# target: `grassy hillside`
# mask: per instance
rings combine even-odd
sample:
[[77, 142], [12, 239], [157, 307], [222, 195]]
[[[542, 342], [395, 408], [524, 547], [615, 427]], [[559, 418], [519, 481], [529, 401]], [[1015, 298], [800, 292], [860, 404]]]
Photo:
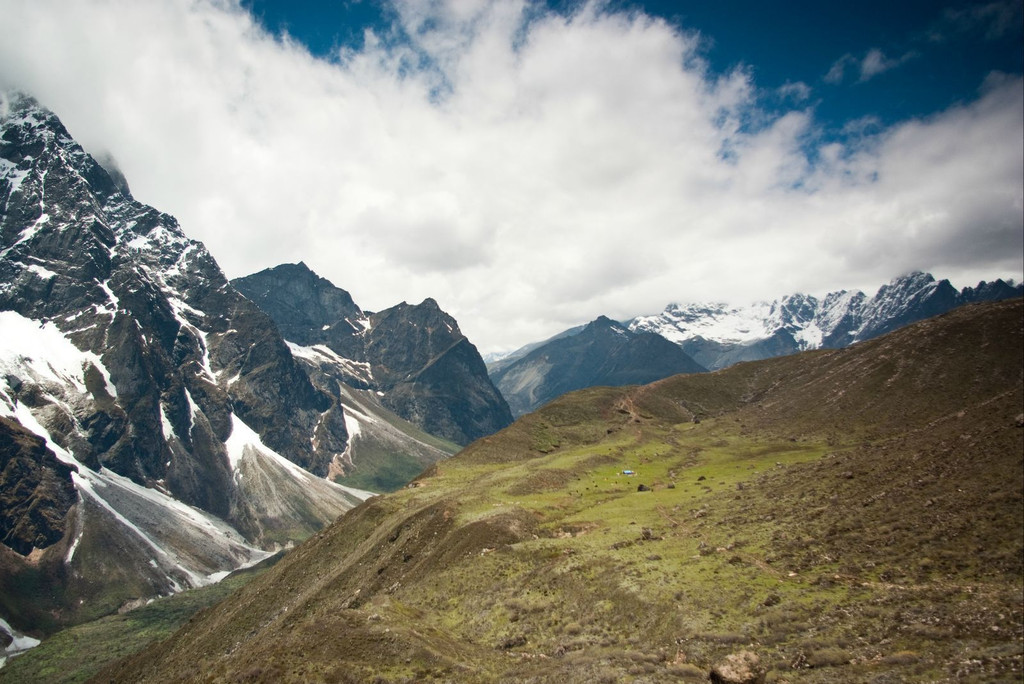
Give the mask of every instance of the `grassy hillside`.
[[182, 628], [172, 638], [104, 671], [96, 681], [324, 681], [347, 682], [495, 681], [582, 682], [706, 680], [711, 666], [732, 652], [753, 651], [773, 682], [1020, 681], [1024, 651], [1022, 556], [1024, 552], [1024, 335], [1024, 310], [1019, 301], [967, 307], [855, 347], [744, 364], [713, 374], [677, 377], [639, 388], [594, 388], [568, 395], [435, 467], [406, 489], [368, 501], [290, 553], [273, 569]]
[[217, 603], [273, 565], [281, 556], [276, 555], [253, 567], [238, 571], [216, 584], [160, 598], [134, 610], [68, 628], [47, 639], [40, 645], [8, 661], [0, 671], [0, 683], [31, 682], [46, 682], [50, 684], [70, 684], [86, 681], [106, 665], [140, 650], [155, 641], [167, 638], [199, 611]]

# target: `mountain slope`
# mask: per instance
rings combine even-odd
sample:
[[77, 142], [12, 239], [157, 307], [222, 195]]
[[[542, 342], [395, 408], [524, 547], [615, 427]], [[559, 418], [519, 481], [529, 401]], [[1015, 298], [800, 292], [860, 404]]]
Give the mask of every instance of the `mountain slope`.
[[559, 336], [513, 360], [492, 367], [492, 379], [509, 403], [514, 415], [520, 416], [569, 391], [597, 385], [617, 386], [649, 382], [679, 373], [700, 372], [704, 370], [677, 346], [656, 334], [631, 332], [621, 325], [605, 317], [600, 317], [577, 332]]
[[320, 478], [343, 452], [347, 439], [344, 422], [327, 422], [333, 399], [313, 386], [268, 317], [231, 287], [203, 244], [188, 239], [173, 218], [138, 202], [74, 141], [57, 117], [27, 96], [4, 94], [0, 135], [0, 407], [8, 457], [4, 465], [5, 545], [0, 547], [0, 615], [17, 628], [42, 632], [118, 609], [123, 604], [214, 580], [225, 571], [263, 558], [268, 550], [307, 536], [370, 494], [337, 486]]
[[1024, 286], [997, 280], [957, 292], [947, 280], [936, 281], [930, 274], [910, 273], [882, 286], [874, 296], [869, 298], [861, 292], [834, 291], [821, 300], [809, 295], [794, 294], [771, 303], [758, 303], [748, 307], [730, 307], [720, 304], [671, 304], [659, 315], [638, 317], [629, 322], [629, 329], [655, 332], [678, 344], [698, 362], [712, 369], [723, 368], [738, 362], [770, 358], [818, 348], [838, 348], [869, 339], [907, 324], [940, 314], [969, 302], [994, 301], [1023, 296]]
[[305, 346], [322, 345], [338, 356], [343, 382], [355, 388], [375, 390], [381, 405], [433, 435], [463, 445], [501, 429], [512, 421], [505, 401], [491, 383], [479, 352], [459, 330], [457, 322], [429, 298], [417, 306], [403, 303], [376, 313], [362, 312], [348, 293], [313, 273], [304, 263], [283, 265], [232, 281], [234, 285], [276, 321], [289, 341]]
[[[305, 347], [289, 342], [293, 356], [304, 366], [313, 384], [335, 399], [337, 408], [329, 413], [329, 420], [343, 420], [347, 436], [342, 455], [332, 463], [328, 478], [340, 484], [379, 492], [392, 491], [405, 485], [428, 466], [455, 453], [459, 448], [456, 444], [430, 435], [383, 406], [379, 391], [357, 388], [374, 386], [370, 364], [343, 358], [324, 344]], [[330, 438], [318, 435], [313, 439]]]
[[1022, 676], [1024, 516], [1022, 503], [1024, 439], [1024, 306], [1018, 301], [969, 306], [846, 349], [811, 352], [737, 366], [717, 373], [682, 375], [638, 388], [591, 388], [562, 397], [446, 461], [408, 488], [362, 505], [285, 557], [275, 568], [162, 643], [102, 673], [103, 681], [245, 680], [250, 681], [597, 681], [703, 679], [726, 655], [752, 653], [770, 679], [807, 682], [920, 681], [1013, 681]]

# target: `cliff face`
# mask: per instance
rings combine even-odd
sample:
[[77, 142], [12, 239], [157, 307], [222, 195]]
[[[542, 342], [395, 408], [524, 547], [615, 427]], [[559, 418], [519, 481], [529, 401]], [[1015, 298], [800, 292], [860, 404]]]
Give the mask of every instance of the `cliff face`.
[[508, 406], [487, 375], [486, 366], [476, 349], [459, 329], [458, 323], [430, 298], [418, 305], [403, 303], [376, 313], [362, 312], [348, 293], [318, 276], [301, 264], [283, 265], [232, 281], [234, 286], [273, 318], [289, 341], [306, 346], [323, 345], [343, 359], [338, 363], [345, 383], [355, 388], [372, 390], [385, 407], [429, 433], [462, 445], [495, 432], [512, 423]]

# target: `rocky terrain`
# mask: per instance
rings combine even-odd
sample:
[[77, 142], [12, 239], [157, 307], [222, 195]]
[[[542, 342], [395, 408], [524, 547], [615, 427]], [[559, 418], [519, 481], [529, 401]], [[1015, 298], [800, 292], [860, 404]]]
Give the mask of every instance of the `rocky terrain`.
[[74, 141], [57, 117], [27, 96], [5, 94], [0, 134], [0, 480], [4, 512], [0, 522], [0, 617], [15, 628], [39, 635], [155, 596], [213, 582], [226, 572], [264, 558], [274, 549], [306, 537], [370, 495], [322, 479], [348, 446], [347, 424], [333, 397], [315, 388], [267, 315], [231, 287], [204, 245], [187, 238], [173, 218], [134, 200], [123, 178], [104, 169]]
[[352, 388], [372, 391], [368, 398], [433, 435], [463, 445], [507, 426], [513, 420], [505, 400], [492, 384], [483, 361], [475, 347], [459, 330], [457, 322], [429, 298], [417, 306], [403, 303], [377, 313], [363, 312], [347, 292], [313, 273], [304, 263], [280, 266], [232, 281], [235, 287], [274, 319], [288, 341], [307, 347], [323, 347], [334, 359], [335, 375]]

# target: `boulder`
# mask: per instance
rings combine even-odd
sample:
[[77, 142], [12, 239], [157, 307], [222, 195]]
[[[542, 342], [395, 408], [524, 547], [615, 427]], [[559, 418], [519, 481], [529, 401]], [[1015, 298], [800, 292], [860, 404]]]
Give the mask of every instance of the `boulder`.
[[748, 651], [742, 651], [727, 656], [712, 668], [709, 675], [710, 681], [716, 684], [764, 684], [766, 676], [766, 672], [760, 663], [760, 659], [755, 653]]

